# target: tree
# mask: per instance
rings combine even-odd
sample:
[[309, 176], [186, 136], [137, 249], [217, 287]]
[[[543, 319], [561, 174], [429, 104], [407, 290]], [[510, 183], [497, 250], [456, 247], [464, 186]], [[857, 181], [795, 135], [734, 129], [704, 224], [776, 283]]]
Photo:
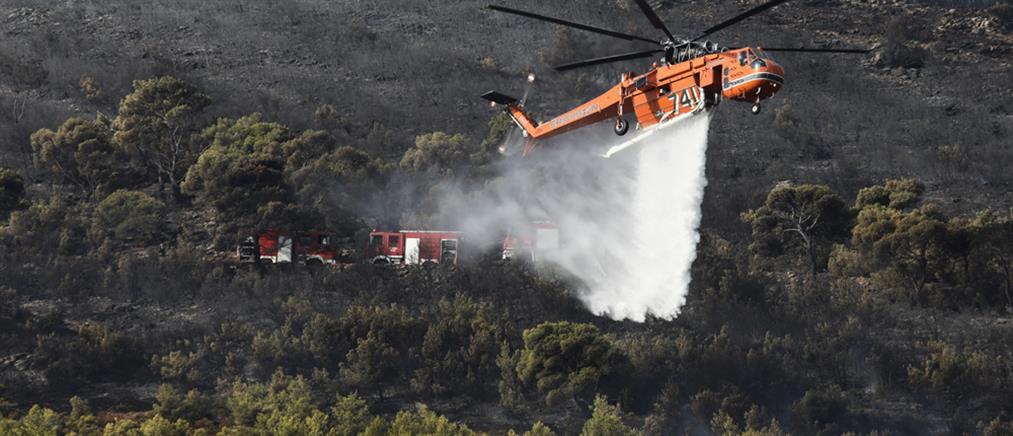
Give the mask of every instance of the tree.
[[5, 218], [12, 212], [25, 209], [29, 204], [25, 198], [25, 189], [24, 182], [20, 174], [14, 171], [4, 168], [0, 168], [0, 218]]
[[190, 85], [174, 77], [165, 76], [146, 80], [134, 81], [133, 91], [120, 102], [118, 115], [113, 122], [115, 142], [130, 155], [138, 166], [154, 172], [160, 184], [168, 182], [176, 193], [180, 181], [199, 154], [201, 143], [193, 138], [200, 124], [202, 112], [210, 103], [209, 98]]
[[90, 406], [87, 401], [77, 396], [70, 398], [71, 411], [65, 422], [66, 430], [81, 436], [88, 436], [101, 434], [100, 433], [96, 418], [92, 413]]
[[435, 132], [417, 136], [414, 147], [406, 151], [401, 161], [401, 167], [407, 170], [418, 172], [433, 171], [442, 174], [453, 174], [468, 162], [473, 151], [469, 146], [469, 139], [463, 135], [459, 134], [452, 135], [442, 132]]
[[164, 238], [166, 224], [165, 219], [166, 208], [164, 204], [144, 193], [136, 191], [118, 190], [99, 203], [95, 210], [95, 217], [92, 232], [98, 238], [105, 239], [109, 238], [117, 243], [123, 243], [134, 242], [144, 244], [155, 242]]
[[605, 397], [601, 396], [597, 396], [594, 401], [592, 415], [592, 417], [584, 424], [580, 434], [582, 436], [638, 436], [642, 434], [633, 428], [625, 425], [622, 420], [622, 412], [618, 405], [613, 406], [608, 403]]
[[284, 143], [281, 152], [286, 158], [286, 174], [290, 174], [302, 168], [317, 159], [335, 149], [336, 145], [332, 137], [327, 132], [314, 130], [304, 132], [298, 136]]
[[293, 139], [287, 128], [280, 124], [262, 121], [259, 113], [235, 119], [219, 119], [216, 123], [204, 130], [202, 140], [208, 145], [188, 172], [182, 186], [183, 192], [196, 196], [199, 203], [212, 207], [217, 212], [219, 225], [215, 235], [220, 245], [229, 244], [228, 238], [235, 238], [238, 230], [248, 234], [272, 226], [285, 227], [293, 222], [264, 222], [297, 219], [300, 213], [291, 203], [293, 193], [285, 178], [286, 167], [285, 144]]
[[814, 275], [826, 265], [825, 259], [821, 260], [819, 256], [829, 253], [829, 247], [834, 242], [846, 240], [854, 215], [841, 198], [828, 187], [820, 185], [786, 185], [778, 185], [769, 193], [765, 203], [760, 209], [747, 211], [742, 217], [743, 221], [752, 225], [752, 250], [763, 255], [782, 255], [797, 250], [803, 252], [809, 264], [810, 273]]
[[272, 376], [269, 384], [247, 383], [237, 380], [221, 387], [225, 405], [230, 411], [232, 426], [222, 429], [222, 434], [326, 434], [328, 416], [314, 406], [309, 385], [302, 376], [290, 377], [279, 371]]
[[123, 182], [127, 168], [119, 162], [123, 160], [112, 143], [113, 133], [106, 121], [101, 119], [87, 120], [77, 117], [66, 120], [56, 131], [41, 129], [31, 135], [31, 144], [36, 165], [43, 167], [60, 182], [73, 185], [86, 196], [91, 196], [97, 188], [103, 187], [107, 190]]
[[398, 413], [390, 426], [388, 434], [392, 436], [409, 436], [420, 435], [443, 436], [473, 436], [477, 434], [465, 425], [452, 422], [444, 416], [437, 414], [424, 405], [420, 405], [416, 412], [402, 411]]
[[191, 426], [188, 422], [181, 419], [171, 421], [160, 415], [156, 414], [140, 425], [140, 434], [147, 436], [188, 436], [192, 434], [193, 430]]
[[923, 300], [922, 292], [927, 284], [940, 272], [945, 270], [947, 227], [945, 219], [935, 208], [928, 206], [908, 212], [904, 212], [876, 205], [867, 207], [860, 212], [857, 223], [853, 230], [852, 243], [864, 257], [869, 270], [885, 268], [898, 275], [910, 288], [916, 300]]
[[524, 347], [521, 351], [516, 369], [519, 378], [524, 382], [535, 387], [545, 395], [545, 402], [551, 406], [568, 399], [578, 399], [589, 401], [595, 392], [614, 390], [622, 385], [620, 379], [630, 367], [629, 358], [623, 354], [592, 325], [576, 323], [564, 322], [546, 322], [523, 332]]
[[351, 233], [361, 228], [361, 219], [383, 215], [387, 207], [389, 193], [384, 188], [386, 180], [384, 176], [388, 171], [381, 161], [354, 147], [344, 146], [323, 155], [297, 170], [290, 177], [302, 203], [316, 205], [317, 210], [325, 216], [330, 229]]
[[33, 247], [31, 249], [68, 255], [81, 254], [87, 251], [86, 238], [87, 228], [84, 221], [83, 216], [87, 216], [88, 211], [81, 207], [72, 207], [60, 194], [55, 193], [48, 200], [35, 203], [26, 209], [12, 213], [8, 230], [14, 242], [19, 245]]
[[337, 436], [355, 436], [361, 434], [370, 424], [373, 419], [369, 412], [368, 407], [366, 402], [354, 393], [346, 396], [337, 395], [335, 404], [331, 409], [331, 415], [333, 422], [332, 432]]
[[[525, 432], [521, 436], [556, 436], [556, 433], [549, 427], [540, 421], [538, 421], [533, 424], [531, 429]], [[508, 436], [518, 436], [516, 432], [512, 430], [508, 431]]]
[[356, 347], [348, 353], [346, 362], [341, 365], [340, 376], [344, 383], [357, 388], [369, 388], [374, 390], [382, 402], [385, 382], [393, 382], [398, 375], [398, 368], [397, 361], [404, 358], [390, 344], [386, 343], [371, 330], [367, 336], [359, 341]]
[[862, 209], [869, 206], [878, 205], [895, 209], [903, 209], [913, 205], [919, 199], [925, 188], [918, 182], [912, 179], [893, 179], [888, 181], [883, 185], [878, 185], [862, 188], [857, 195], [855, 206], [856, 209]]
[[426, 331], [420, 350], [423, 366], [415, 371], [412, 383], [418, 391], [435, 395], [458, 393], [482, 394], [488, 380], [495, 379], [499, 372], [496, 363], [504, 337], [502, 329], [489, 310], [474, 303], [464, 295], [459, 295], [453, 300], [443, 300], [439, 301]]

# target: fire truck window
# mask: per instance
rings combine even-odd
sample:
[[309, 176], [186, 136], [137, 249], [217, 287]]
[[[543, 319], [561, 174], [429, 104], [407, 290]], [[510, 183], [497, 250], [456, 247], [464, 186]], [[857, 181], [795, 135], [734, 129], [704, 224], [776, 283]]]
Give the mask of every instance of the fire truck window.
[[388, 246], [393, 247], [399, 246], [400, 244], [400, 235], [393, 235], [395, 236], [390, 236], [388, 239]]
[[308, 236], [302, 236], [304, 237], [300, 237], [299, 242], [300, 240], [300, 244], [305, 246], [311, 244], [311, 238]]
[[739, 62], [741, 66], [745, 66], [747, 62], [747, 56], [745, 52], [740, 52], [739, 55]]
[[375, 235], [371, 237], [369, 245], [372, 247], [378, 247], [382, 245], [383, 243], [383, 237], [380, 235]]
[[319, 244], [324, 245], [330, 245], [330, 237], [326, 236], [320, 236], [319, 239]]

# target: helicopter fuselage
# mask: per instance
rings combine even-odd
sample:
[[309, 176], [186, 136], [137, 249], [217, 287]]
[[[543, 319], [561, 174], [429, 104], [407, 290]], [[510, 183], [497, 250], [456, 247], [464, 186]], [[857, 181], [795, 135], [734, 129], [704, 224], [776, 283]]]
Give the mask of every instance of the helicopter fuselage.
[[579, 106], [544, 123], [538, 123], [529, 117], [518, 102], [505, 102], [508, 112], [529, 139], [541, 140], [604, 121], [617, 120], [621, 123], [631, 114], [643, 129], [705, 107], [712, 107], [723, 99], [750, 103], [756, 105], [778, 92], [784, 85], [784, 69], [760, 49], [743, 48], [699, 56], [680, 63], [656, 66], [642, 75], [624, 74], [619, 84]]

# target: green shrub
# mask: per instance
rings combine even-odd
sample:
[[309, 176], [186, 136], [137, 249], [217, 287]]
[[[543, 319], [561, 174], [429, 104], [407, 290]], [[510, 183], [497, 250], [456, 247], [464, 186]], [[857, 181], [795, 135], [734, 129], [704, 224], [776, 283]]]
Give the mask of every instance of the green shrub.
[[555, 405], [571, 399], [590, 401], [596, 392], [607, 392], [616, 393], [623, 384], [621, 379], [625, 377], [631, 366], [628, 357], [623, 354], [591, 324], [576, 324], [564, 321], [543, 323], [523, 332], [524, 347], [520, 352], [516, 370], [520, 380], [535, 388], [545, 396], [545, 403]]
[[[118, 244], [135, 243], [145, 245], [165, 239], [166, 225], [165, 218], [166, 208], [163, 203], [142, 192], [119, 190], [110, 195], [99, 203], [95, 210], [95, 219], [91, 233], [102, 240], [109, 239]], [[100, 241], [95, 245], [101, 245]]]
[[411, 436], [420, 435], [443, 436], [472, 436], [477, 434], [465, 425], [452, 422], [445, 417], [437, 414], [424, 405], [420, 405], [416, 412], [403, 411], [399, 412], [391, 424], [388, 432], [389, 436]]
[[603, 396], [597, 396], [594, 401], [592, 415], [590, 419], [584, 423], [580, 435], [583, 436], [638, 436], [642, 434], [635, 429], [624, 424], [622, 418], [622, 413], [619, 405], [610, 405]]

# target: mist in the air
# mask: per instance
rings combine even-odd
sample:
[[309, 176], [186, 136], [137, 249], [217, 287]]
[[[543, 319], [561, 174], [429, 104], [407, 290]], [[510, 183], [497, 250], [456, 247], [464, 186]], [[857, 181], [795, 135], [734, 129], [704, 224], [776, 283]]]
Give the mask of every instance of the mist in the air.
[[[559, 228], [559, 249], [540, 253], [542, 261], [563, 269], [578, 281], [579, 297], [593, 313], [619, 320], [643, 321], [650, 316], [667, 319], [676, 317], [685, 301], [690, 281], [690, 268], [696, 256], [701, 203], [705, 186], [705, 157], [710, 116], [705, 114], [683, 120], [608, 159], [599, 156], [618, 139], [609, 132], [607, 136], [587, 132], [571, 134], [538, 148], [529, 157], [508, 159], [500, 169], [501, 175], [481, 189], [466, 189], [445, 195], [441, 209], [447, 217], [454, 217], [459, 229], [474, 237], [494, 235], [491, 229], [522, 228], [533, 221], [549, 221]], [[638, 133], [632, 131], [624, 140]], [[500, 241], [489, 240], [491, 246]]]

